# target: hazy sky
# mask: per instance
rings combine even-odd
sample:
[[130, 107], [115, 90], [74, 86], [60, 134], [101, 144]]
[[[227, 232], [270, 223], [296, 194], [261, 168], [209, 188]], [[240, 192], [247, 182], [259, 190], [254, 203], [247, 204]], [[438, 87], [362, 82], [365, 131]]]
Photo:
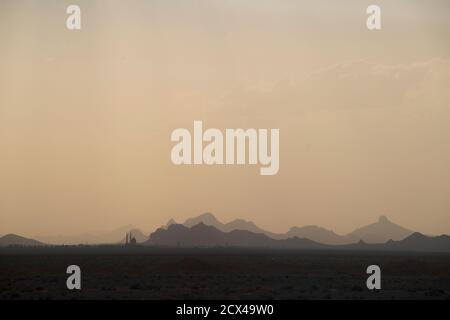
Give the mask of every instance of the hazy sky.
[[[433, 234], [450, 232], [450, 1], [334, 1], [264, 0], [54, 1], [0, 0], [0, 235], [11, 232], [30, 236], [112, 229], [130, 223], [148, 232], [173, 218], [179, 222], [209, 210], [225, 222], [238, 217], [253, 221], [265, 229], [284, 232], [292, 225], [316, 224], [343, 233], [376, 220], [381, 214], [406, 227]], [[260, 176], [258, 166], [174, 166], [170, 160], [170, 133], [177, 128], [192, 128], [193, 120], [203, 120], [204, 127], [229, 128], [280, 128], [280, 172], [274, 176]], [[366, 7], [374, 2], [382, 7], [382, 30], [373, 32], [366, 29]], [[69, 4], [79, 4], [82, 11], [82, 31], [66, 30], [66, 9]]]

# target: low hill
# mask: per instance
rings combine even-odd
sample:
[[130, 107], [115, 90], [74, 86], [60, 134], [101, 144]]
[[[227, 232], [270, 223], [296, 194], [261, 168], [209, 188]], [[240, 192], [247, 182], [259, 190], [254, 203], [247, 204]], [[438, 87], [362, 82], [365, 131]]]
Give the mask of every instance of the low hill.
[[0, 247], [11, 246], [44, 246], [45, 244], [36, 240], [27, 238], [14, 234], [7, 234], [7, 235], [0, 237]]
[[400, 241], [389, 241], [384, 245], [389, 249], [407, 251], [418, 251], [441, 252], [450, 252], [450, 236], [446, 235], [434, 236], [436, 237], [427, 236], [417, 232], [415, 232], [406, 238]]
[[358, 243], [341, 246], [336, 246], [336, 249], [356, 250], [375, 251], [387, 251], [385, 252], [393, 251], [416, 252], [445, 252], [450, 253], [450, 236], [444, 235], [433, 237], [416, 232], [404, 239], [398, 241], [390, 240], [385, 243], [372, 244], [366, 243], [362, 240]]

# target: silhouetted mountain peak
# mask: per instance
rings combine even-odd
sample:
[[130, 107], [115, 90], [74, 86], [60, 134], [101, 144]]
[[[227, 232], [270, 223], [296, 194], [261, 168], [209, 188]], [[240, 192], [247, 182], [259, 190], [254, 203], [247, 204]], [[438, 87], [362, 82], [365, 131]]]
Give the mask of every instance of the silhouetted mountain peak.
[[8, 234], [1, 237], [0, 238], [0, 246], [11, 246], [15, 245], [22, 246], [41, 246], [45, 245], [45, 244], [36, 240], [27, 238], [14, 234]]
[[201, 214], [198, 218], [202, 219], [202, 221], [209, 222], [207, 221], [214, 222], [218, 222], [217, 218], [212, 214], [212, 213], [209, 212]]
[[265, 231], [256, 226], [256, 224], [251, 221], [249, 221], [242, 219], [236, 219], [232, 221], [223, 226], [223, 228], [227, 230], [225, 231], [240, 230], [246, 230], [259, 233], [265, 233]]
[[363, 239], [367, 243], [383, 243], [391, 239], [397, 241], [404, 239], [413, 233], [413, 231], [405, 228], [392, 222], [385, 216], [380, 216], [376, 222], [362, 227], [357, 229], [348, 235], [356, 239]]
[[176, 224], [178, 223], [173, 219], [171, 218], [166, 224], [164, 227], [167, 228], [171, 225]]
[[206, 218], [216, 219], [216, 217], [210, 212], [206, 212], [204, 213], [199, 215], [199, 217]]
[[[315, 225], [308, 225], [301, 227], [291, 227], [287, 233], [281, 234], [270, 232], [260, 228], [251, 221], [240, 218], [238, 218], [227, 223], [223, 223], [216, 218], [212, 213], [208, 212], [195, 217], [186, 219], [183, 225], [189, 229], [201, 223], [207, 226], [211, 226], [223, 232], [230, 232], [234, 230], [246, 230], [255, 233], [262, 233], [273, 239], [285, 239], [293, 237], [306, 238], [320, 243], [332, 245], [339, 245], [355, 243], [361, 239], [366, 243], [383, 243], [391, 239], [395, 241], [402, 240], [414, 232], [402, 227], [392, 222], [384, 215], [378, 217], [377, 221], [373, 223], [357, 229], [351, 233], [346, 235], [340, 235], [331, 230]], [[172, 218], [166, 225], [177, 224]]]
[[389, 219], [385, 216], [384, 215], [380, 215], [382, 216], [379, 216], [378, 223], [382, 224], [386, 223], [390, 223]]
[[387, 247], [392, 249], [408, 251], [425, 251], [446, 252], [450, 252], [450, 237], [447, 235], [443, 235], [435, 237], [426, 236], [419, 232], [415, 232], [410, 235], [404, 239], [400, 241], [395, 241], [386, 243]]
[[413, 233], [409, 236], [406, 238], [404, 239], [407, 240], [421, 241], [423, 240], [428, 238], [428, 237], [419, 232], [415, 232]]
[[190, 227], [196, 225], [201, 222], [207, 225], [217, 226], [222, 224], [221, 222], [217, 220], [215, 216], [211, 213], [207, 212], [200, 215], [196, 217], [187, 219], [184, 223], [185, 226]]
[[262, 233], [256, 233], [246, 230], [234, 230], [230, 232], [224, 232], [212, 226], [201, 222], [189, 228], [183, 225], [172, 225], [166, 230], [161, 228], [151, 234], [146, 244], [153, 245], [173, 246], [184, 247], [194, 247], [199, 246], [203, 247], [220, 246], [251, 247], [293, 248], [302, 248], [306, 249], [317, 248], [325, 248], [326, 246], [307, 239], [294, 238], [282, 240], [275, 240]]
[[247, 225], [256, 226], [252, 221], [248, 221], [240, 218], [238, 219], [236, 219], [228, 223], [229, 225], [233, 224], [234, 225]]
[[15, 234], [9, 233], [11, 234], [7, 234], [1, 237], [2, 239], [11, 240], [21, 239], [24, 238], [20, 236]]

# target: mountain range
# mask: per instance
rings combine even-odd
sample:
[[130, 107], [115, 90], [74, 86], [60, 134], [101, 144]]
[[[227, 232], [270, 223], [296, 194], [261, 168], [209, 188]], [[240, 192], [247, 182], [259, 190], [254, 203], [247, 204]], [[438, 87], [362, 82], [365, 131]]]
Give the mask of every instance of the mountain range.
[[320, 244], [308, 239], [292, 238], [280, 240], [273, 239], [262, 233], [256, 233], [246, 230], [234, 230], [227, 232], [222, 231], [213, 226], [204, 224], [202, 221], [191, 227], [179, 224], [171, 224], [165, 229], [161, 228], [152, 233], [144, 245], [190, 247], [232, 246], [233, 247], [257, 247], [282, 248], [324, 249], [328, 245]]
[[[362, 240], [367, 243], [383, 243], [389, 240], [401, 240], [414, 232], [389, 221], [387, 217], [381, 216], [377, 222], [361, 227], [350, 233], [345, 235], [340, 235], [331, 230], [318, 226], [312, 225], [291, 227], [286, 233], [276, 233], [265, 230], [257, 226], [254, 222], [241, 219], [236, 219], [224, 224], [211, 213], [205, 213], [195, 217], [187, 219], [182, 225], [189, 227], [202, 223], [209, 226], [213, 226], [217, 229], [224, 232], [229, 232], [235, 230], [246, 230], [255, 233], [261, 233], [266, 235], [271, 238], [280, 240], [294, 237], [305, 238], [312, 240], [319, 243], [333, 245], [350, 244]], [[125, 243], [125, 233], [132, 232], [138, 243], [145, 242], [149, 237], [139, 229], [131, 225], [127, 225], [108, 232], [86, 233], [67, 235], [45, 236], [39, 236], [33, 237], [38, 241], [49, 244], [64, 244], [68, 245], [79, 244], [104, 244]], [[164, 228], [177, 223], [174, 219], [170, 219]]]
[[139, 244], [156, 246], [209, 247], [213, 246], [252, 247], [313, 249], [388, 250], [395, 250], [450, 251], [449, 236], [430, 237], [405, 228], [392, 222], [385, 216], [380, 216], [378, 221], [359, 228], [348, 234], [340, 235], [331, 230], [312, 225], [291, 228], [285, 233], [274, 233], [261, 228], [251, 221], [236, 219], [224, 224], [211, 213], [205, 213], [195, 217], [187, 219], [183, 224], [179, 224], [171, 218], [166, 225], [147, 236], [140, 230], [130, 225], [119, 228], [110, 232], [96, 235], [88, 234], [83, 234], [71, 236], [40, 237], [35, 240], [11, 234], [0, 238], [0, 246], [18, 245], [23, 246], [33, 246], [70, 244], [120, 244], [125, 243], [125, 234], [131, 232]]
[[369, 244], [361, 240], [357, 243], [342, 245], [332, 245], [322, 244], [305, 238], [293, 237], [285, 239], [274, 239], [262, 233], [256, 233], [245, 230], [235, 230], [227, 232], [222, 231], [213, 226], [209, 226], [201, 222], [191, 227], [179, 224], [171, 224], [166, 228], [160, 228], [151, 234], [147, 242], [142, 243], [145, 245], [167, 247], [249, 247], [256, 248], [289, 249], [326, 250], [359, 250], [392, 251], [417, 251], [440, 252], [450, 252], [450, 236], [446, 235], [442, 235], [437, 237], [430, 237], [416, 232], [406, 237], [405, 239], [396, 241], [390, 240], [384, 243]]
[[[311, 225], [300, 227], [291, 227], [288, 232], [281, 234], [274, 233], [260, 228], [252, 222], [241, 219], [237, 219], [227, 223], [221, 223], [212, 213], [205, 213], [196, 217], [188, 219], [182, 224], [187, 227], [191, 227], [200, 223], [210, 226], [212, 226], [221, 231], [228, 232], [235, 230], [245, 230], [256, 233], [262, 233], [273, 239], [286, 239], [294, 237], [305, 238], [324, 244], [334, 245], [349, 244], [362, 240], [367, 243], [383, 243], [389, 240], [402, 240], [414, 232], [398, 225], [392, 222], [385, 216], [380, 216], [377, 222], [361, 227], [350, 233], [345, 235], [338, 235], [333, 231], [315, 225]], [[171, 218], [168, 223], [162, 228], [166, 228], [171, 225], [177, 223]]]

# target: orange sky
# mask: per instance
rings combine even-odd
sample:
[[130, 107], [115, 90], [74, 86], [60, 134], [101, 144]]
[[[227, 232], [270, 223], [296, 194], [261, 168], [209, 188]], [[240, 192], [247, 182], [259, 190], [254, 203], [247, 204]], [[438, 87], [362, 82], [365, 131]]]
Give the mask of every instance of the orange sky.
[[[285, 231], [292, 225], [316, 224], [343, 233], [373, 221], [381, 214], [406, 227], [431, 234], [450, 233], [450, 61], [449, 1], [376, 1], [382, 8], [382, 31], [370, 32], [365, 27], [365, 8], [374, 1], [278, 1], [274, 0], [148, 1], [41, 1], [1, 0], [0, 10], [0, 234], [12, 232], [30, 236], [112, 229], [130, 223], [149, 231], [173, 218], [179, 221], [210, 210], [224, 221], [241, 217], [272, 231]], [[193, 120], [202, 120], [206, 128], [280, 128], [280, 170], [276, 176], [261, 176], [256, 166], [175, 166], [170, 162], [171, 130], [183, 127], [192, 129]], [[65, 27], [65, 8], [72, 3], [80, 4], [82, 12], [82, 31], [68, 31]]]

